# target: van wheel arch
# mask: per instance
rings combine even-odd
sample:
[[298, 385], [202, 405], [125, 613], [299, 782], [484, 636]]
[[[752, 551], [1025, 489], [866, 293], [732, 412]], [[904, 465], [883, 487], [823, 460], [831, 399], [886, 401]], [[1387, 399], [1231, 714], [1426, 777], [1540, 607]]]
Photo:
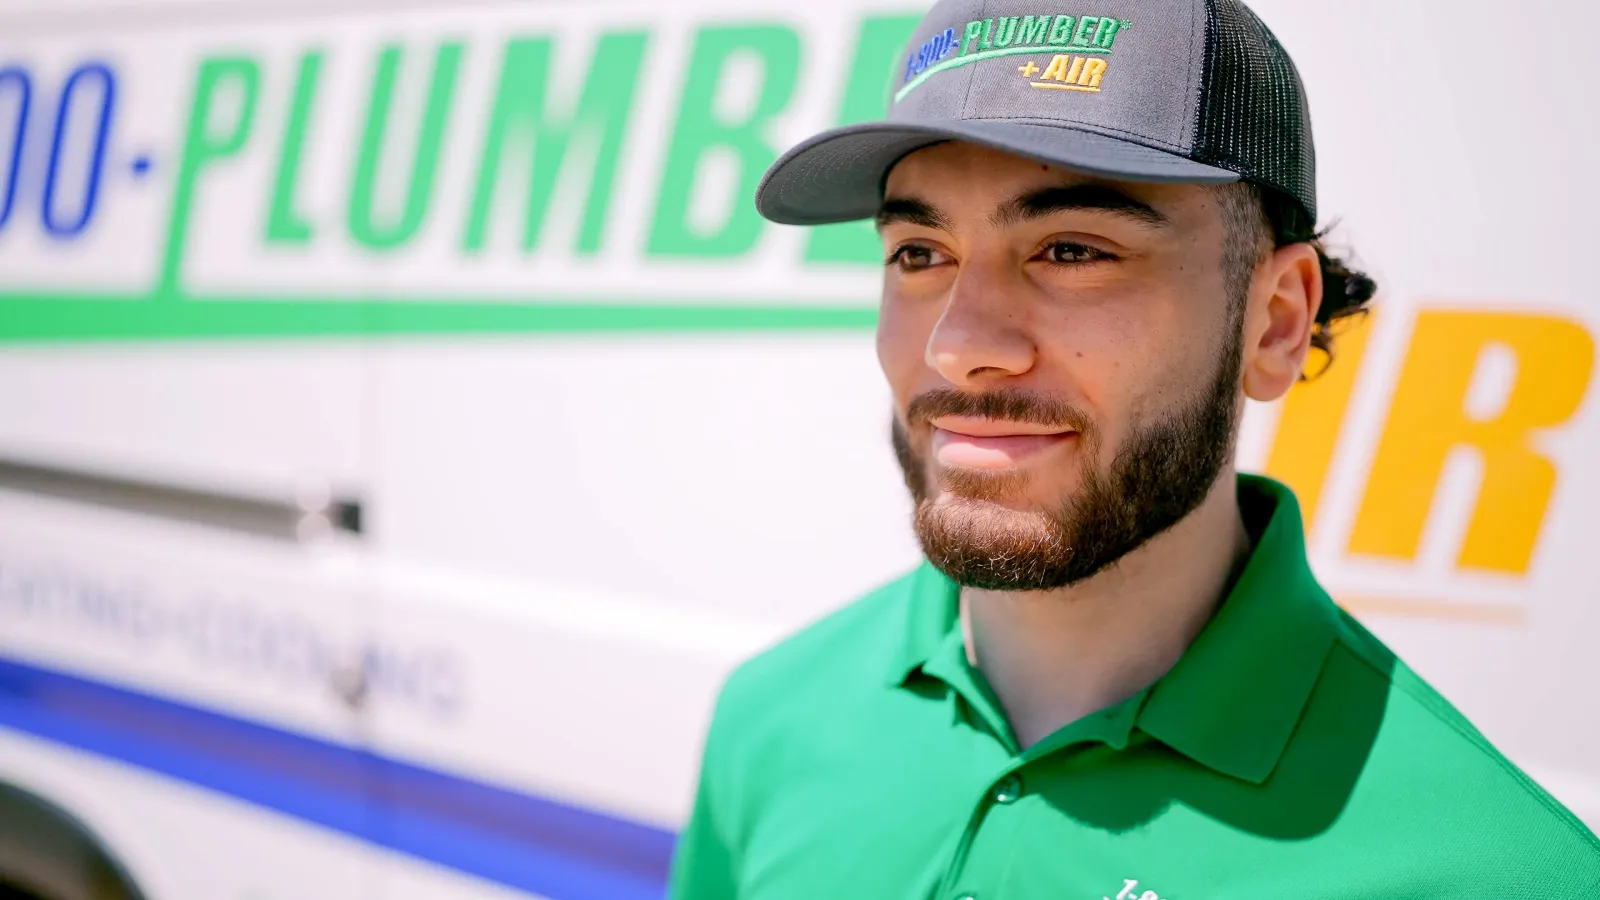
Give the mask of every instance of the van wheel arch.
[[65, 809], [15, 785], [0, 782], [0, 898], [18, 894], [43, 900], [146, 900], [125, 867], [90, 829]]

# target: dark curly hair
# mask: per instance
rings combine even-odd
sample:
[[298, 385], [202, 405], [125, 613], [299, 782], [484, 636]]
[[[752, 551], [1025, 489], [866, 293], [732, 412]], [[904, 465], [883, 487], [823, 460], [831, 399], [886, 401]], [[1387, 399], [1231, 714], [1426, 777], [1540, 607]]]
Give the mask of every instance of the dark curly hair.
[[1325, 292], [1313, 328], [1311, 346], [1326, 356], [1326, 363], [1315, 373], [1319, 375], [1333, 362], [1335, 338], [1342, 323], [1365, 315], [1378, 287], [1373, 278], [1327, 247], [1324, 241], [1331, 228], [1318, 231], [1299, 203], [1281, 192], [1244, 183], [1219, 187], [1229, 241], [1224, 264], [1236, 296], [1243, 296], [1258, 263], [1268, 248], [1276, 249], [1298, 243], [1310, 243], [1320, 260]]

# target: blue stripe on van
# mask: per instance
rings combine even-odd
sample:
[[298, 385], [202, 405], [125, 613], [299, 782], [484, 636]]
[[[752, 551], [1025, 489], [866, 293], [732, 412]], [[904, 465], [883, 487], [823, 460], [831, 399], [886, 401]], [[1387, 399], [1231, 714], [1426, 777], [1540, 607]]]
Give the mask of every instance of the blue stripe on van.
[[149, 770], [283, 813], [392, 850], [556, 900], [658, 900], [663, 896], [674, 838], [671, 832], [391, 759], [376, 754], [95, 681], [0, 657], [0, 725]]

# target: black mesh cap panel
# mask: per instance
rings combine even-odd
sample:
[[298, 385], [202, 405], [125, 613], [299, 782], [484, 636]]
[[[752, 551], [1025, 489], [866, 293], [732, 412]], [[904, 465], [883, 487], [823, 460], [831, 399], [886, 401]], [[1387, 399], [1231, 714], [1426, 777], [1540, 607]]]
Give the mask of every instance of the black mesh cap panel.
[[1313, 223], [1316, 219], [1315, 157], [1308, 102], [1295, 66], [1272, 32], [1240, 0], [1207, 0], [1211, 10], [1204, 86], [1195, 159], [1239, 173], [1245, 180], [1286, 194], [1300, 202]]

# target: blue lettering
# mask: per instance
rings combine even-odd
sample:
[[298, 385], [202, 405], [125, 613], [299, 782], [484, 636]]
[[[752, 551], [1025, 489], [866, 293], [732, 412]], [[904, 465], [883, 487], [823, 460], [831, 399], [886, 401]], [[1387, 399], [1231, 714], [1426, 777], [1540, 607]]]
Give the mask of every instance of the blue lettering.
[[26, 70], [16, 67], [0, 68], [0, 88], [11, 86], [16, 99], [16, 111], [12, 132], [12, 145], [5, 178], [0, 184], [4, 192], [0, 207], [0, 230], [3, 230], [13, 211], [17, 193], [32, 97], [32, 79]]
[[331, 654], [313, 629], [301, 621], [288, 622], [277, 637], [275, 667], [283, 677], [293, 680], [321, 680], [327, 677], [332, 665]]
[[441, 653], [433, 653], [428, 656], [426, 702], [434, 712], [443, 715], [452, 715], [460, 710], [465, 692], [464, 679], [455, 658]]
[[[79, 67], [71, 73], [64, 86], [58, 108], [50, 156], [44, 188], [42, 219], [47, 232], [57, 237], [71, 237], [83, 232], [93, 214], [102, 175], [115, 102], [115, 76], [109, 67], [102, 63], [89, 63]], [[63, 140], [80, 87], [92, 79], [100, 84], [99, 98], [100, 107], [93, 139], [93, 146], [78, 211], [75, 217], [58, 217], [55, 200], [61, 164]]]
[[904, 81], [908, 82], [923, 72], [931, 65], [948, 57], [959, 45], [957, 33], [953, 27], [932, 37], [908, 57]]
[[66, 569], [29, 569], [0, 559], [0, 627], [8, 627], [7, 618], [24, 619], [78, 637], [114, 641], [129, 650], [167, 644], [184, 651], [199, 672], [223, 670], [231, 676], [270, 680], [285, 687], [325, 689], [338, 661], [354, 657], [361, 662], [372, 697], [445, 721], [457, 715], [467, 702], [469, 685], [463, 656], [437, 645], [396, 646], [370, 639], [351, 645], [337, 644], [310, 621], [291, 612], [262, 607], [215, 592], [201, 592], [168, 606], [142, 583], [86, 577]]
[[387, 697], [438, 715], [449, 716], [458, 711], [462, 703], [465, 688], [459, 666], [453, 656], [437, 651], [404, 652], [378, 643], [366, 646], [362, 655], [364, 670], [374, 698]]

